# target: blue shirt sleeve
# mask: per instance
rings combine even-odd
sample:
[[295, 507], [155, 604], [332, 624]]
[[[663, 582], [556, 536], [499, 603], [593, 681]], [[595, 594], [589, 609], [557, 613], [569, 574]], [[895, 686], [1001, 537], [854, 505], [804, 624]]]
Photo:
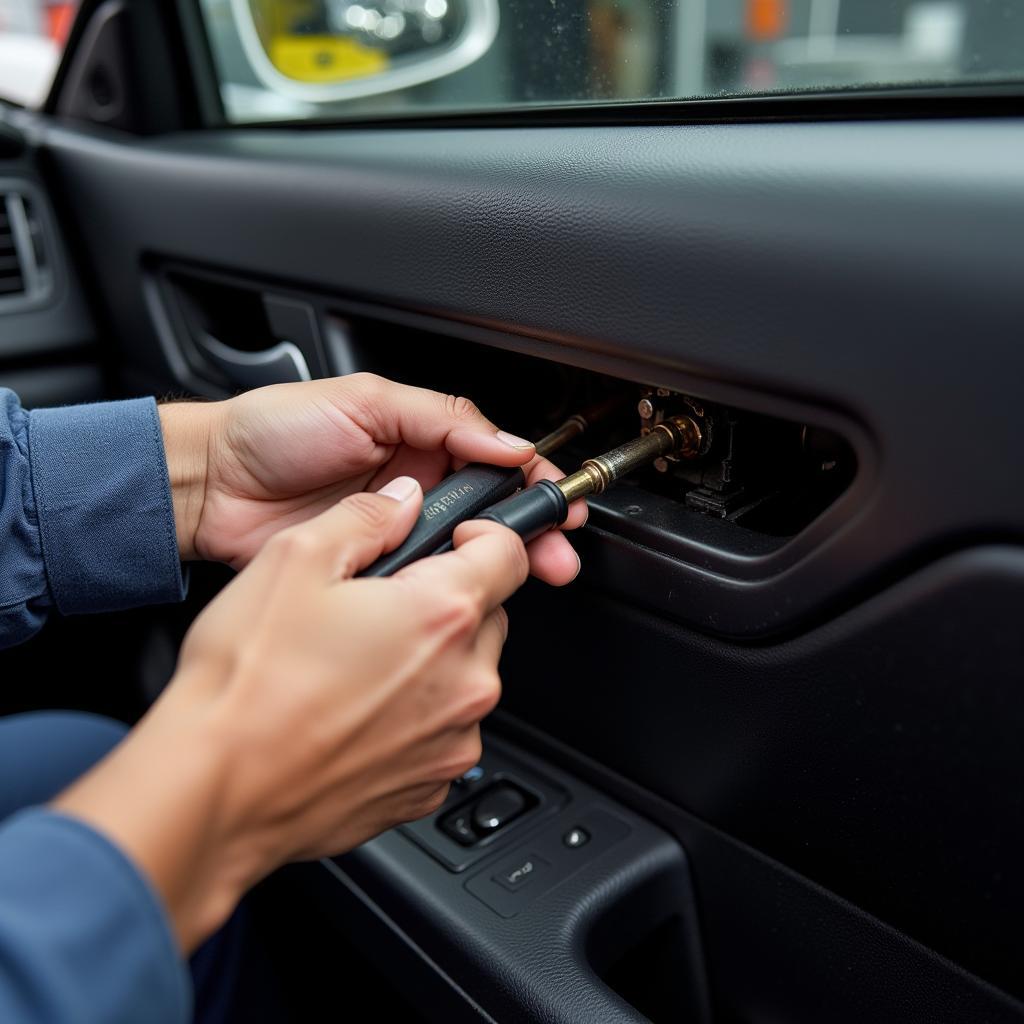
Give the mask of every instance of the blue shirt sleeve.
[[0, 388], [0, 648], [25, 640], [41, 626], [52, 607], [64, 614], [105, 611], [180, 600], [184, 591], [164, 449], [155, 401], [144, 399], [26, 412], [11, 391]]
[[139, 1024], [185, 1024], [191, 1017], [191, 982], [161, 906], [149, 883], [115, 845], [79, 821], [39, 808], [18, 813], [0, 826], [0, 1020], [8, 1024]]

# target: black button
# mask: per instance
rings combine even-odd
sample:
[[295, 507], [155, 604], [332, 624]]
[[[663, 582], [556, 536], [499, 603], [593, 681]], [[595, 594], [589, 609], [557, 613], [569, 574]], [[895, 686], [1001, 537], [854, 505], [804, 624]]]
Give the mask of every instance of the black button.
[[473, 829], [468, 815], [464, 810], [447, 816], [441, 823], [442, 830], [452, 839], [464, 846], [469, 846], [477, 842], [479, 837]]
[[548, 863], [535, 854], [531, 854], [511, 864], [505, 864], [494, 877], [494, 881], [506, 889], [515, 892], [524, 887], [542, 872], [544, 868], [548, 867]]
[[590, 841], [590, 834], [584, 829], [580, 827], [574, 827], [567, 832], [563, 837], [563, 842], [565, 846], [573, 849], [581, 847]]
[[472, 809], [472, 824], [480, 836], [486, 836], [496, 831], [521, 814], [527, 807], [527, 797], [517, 788], [507, 784], [498, 784], [481, 797]]

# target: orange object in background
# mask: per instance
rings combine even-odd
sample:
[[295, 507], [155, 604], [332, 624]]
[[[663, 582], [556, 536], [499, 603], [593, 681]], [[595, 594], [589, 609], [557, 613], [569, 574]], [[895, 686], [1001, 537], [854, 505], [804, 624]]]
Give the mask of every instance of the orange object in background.
[[787, 13], [787, 0], [747, 0], [746, 11], [746, 24], [748, 37], [754, 40], [761, 41], [774, 39], [782, 35], [786, 27]]
[[59, 2], [46, 5], [47, 35], [62, 48], [66, 43], [77, 8], [77, 3]]

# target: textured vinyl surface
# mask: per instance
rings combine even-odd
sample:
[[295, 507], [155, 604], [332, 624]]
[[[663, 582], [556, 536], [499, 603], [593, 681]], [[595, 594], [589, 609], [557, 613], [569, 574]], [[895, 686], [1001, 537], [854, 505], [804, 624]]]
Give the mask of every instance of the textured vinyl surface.
[[[737, 647], [697, 635], [603, 597], [583, 585], [569, 606], [562, 595], [538, 585], [516, 597], [509, 607], [512, 628], [504, 666], [504, 708], [723, 832], [772, 857], [1010, 993], [1024, 997], [1020, 965], [1024, 952], [1019, 917], [1024, 885], [1015, 865], [1024, 859], [1024, 806], [1018, 786], [1024, 715], [1021, 687], [1024, 639], [1018, 624], [1024, 596], [1024, 549], [986, 548], [949, 556], [807, 636], [767, 648]], [[736, 912], [726, 877], [691, 848], [698, 892], [712, 870], [717, 881], [703, 913], [710, 921]], [[549, 635], [543, 660], [536, 657], [536, 636]], [[814, 931], [813, 914], [799, 927]]]

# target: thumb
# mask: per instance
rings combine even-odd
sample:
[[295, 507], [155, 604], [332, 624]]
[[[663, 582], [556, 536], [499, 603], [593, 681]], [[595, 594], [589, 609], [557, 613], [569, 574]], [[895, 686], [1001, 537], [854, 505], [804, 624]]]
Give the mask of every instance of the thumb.
[[331, 581], [349, 578], [383, 554], [394, 549], [405, 539], [419, 516], [423, 497], [419, 483], [414, 478], [406, 476], [394, 479], [375, 493], [363, 492], [350, 495], [326, 511], [299, 526], [283, 531], [270, 544], [279, 538], [290, 551], [288, 561], [301, 571], [314, 562]]

